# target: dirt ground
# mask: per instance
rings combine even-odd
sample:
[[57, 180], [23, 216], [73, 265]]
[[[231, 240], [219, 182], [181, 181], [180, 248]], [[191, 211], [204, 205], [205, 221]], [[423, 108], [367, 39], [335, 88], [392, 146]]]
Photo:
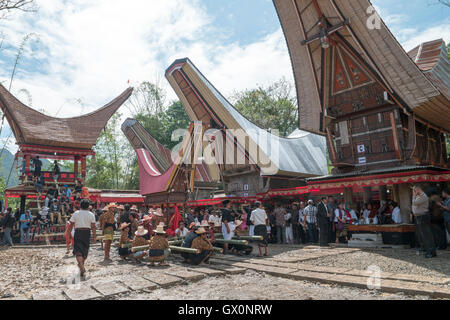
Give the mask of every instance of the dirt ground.
[[[245, 274], [209, 277], [197, 282], [146, 292], [132, 292], [112, 297], [115, 299], [205, 299], [311, 299], [324, 300], [347, 299], [377, 300], [382, 299], [430, 299], [424, 296], [408, 296], [401, 294], [387, 294], [376, 291], [357, 289], [356, 288], [279, 278], [255, 271], [247, 270]], [[16, 248], [0, 250], [0, 298], [17, 298], [30, 299], [33, 294], [45, 290], [52, 290], [64, 288], [67, 278], [72, 274], [77, 272], [76, 261], [71, 255], [66, 255], [63, 247], [51, 248]], [[428, 259], [416, 255], [415, 250], [407, 249], [357, 250], [353, 252], [341, 253], [342, 249], [335, 254], [317, 258], [318, 254], [333, 252], [329, 249], [325, 250], [314, 247], [271, 245], [270, 250], [271, 259], [303, 259], [302, 264], [336, 267], [349, 267], [353, 269], [364, 270], [370, 265], [377, 264], [385, 272], [412, 273], [433, 277], [450, 277], [450, 251], [438, 251], [438, 258]], [[106, 265], [102, 263], [104, 253], [99, 246], [93, 246], [86, 266], [90, 277], [90, 283], [103, 279], [126, 281], [127, 275], [131, 274], [139, 276], [162, 271], [149, 268], [146, 264], [140, 265], [120, 262], [116, 250], [112, 250], [113, 263]], [[170, 262], [174, 266], [180, 266], [180, 261], [177, 259]], [[254, 258], [253, 254], [247, 258]]]

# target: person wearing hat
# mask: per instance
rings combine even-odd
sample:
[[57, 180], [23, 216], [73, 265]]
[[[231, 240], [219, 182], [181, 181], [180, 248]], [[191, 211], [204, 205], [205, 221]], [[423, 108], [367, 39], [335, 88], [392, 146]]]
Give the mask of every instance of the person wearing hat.
[[130, 256], [131, 252], [132, 251], [128, 248], [122, 248], [122, 245], [126, 244], [131, 243], [131, 240], [129, 236], [130, 224], [131, 223], [122, 223], [119, 228], [120, 229], [117, 230], [122, 231], [119, 243], [119, 247], [118, 252], [122, 260], [126, 261], [128, 256]]
[[117, 206], [113, 203], [107, 205], [108, 211], [103, 214], [100, 218], [100, 225], [104, 239], [105, 244], [104, 249], [104, 262], [111, 262], [110, 256], [110, 252], [111, 244], [114, 239], [114, 232], [116, 220], [115, 219], [114, 211]]
[[167, 249], [169, 249], [169, 244], [166, 238], [166, 233], [164, 230], [164, 223], [160, 223], [154, 231], [155, 235], [151, 238], [149, 248], [149, 261], [153, 267], [155, 262], [159, 262], [159, 266], [167, 266], [170, 265], [166, 263], [165, 260], [168, 253]]
[[[132, 243], [132, 247], [140, 247], [148, 245], [148, 241], [146, 237], [148, 234], [148, 230], [146, 230], [143, 226], [139, 226], [137, 231], [135, 232], [135, 236]], [[140, 263], [144, 259], [148, 252], [144, 251], [138, 251], [139, 252], [135, 252], [131, 259], [136, 263]]]
[[153, 235], [153, 231], [152, 216], [148, 215], [146, 215], [142, 220], [142, 226], [148, 231], [148, 235], [151, 236]]
[[197, 236], [192, 243], [191, 248], [196, 249], [201, 252], [197, 254], [189, 254], [189, 260], [191, 264], [198, 265], [203, 264], [208, 261], [213, 252], [213, 247], [207, 238], [206, 230], [202, 226], [195, 231]]
[[161, 208], [157, 208], [153, 213], [152, 218], [152, 222], [154, 230], [158, 225], [160, 225], [161, 223], [165, 224], [165, 218]]
[[205, 229], [207, 236], [207, 238], [211, 244], [213, 244], [217, 241], [216, 240], [214, 232], [214, 228], [209, 224], [207, 220], [203, 220], [200, 225], [199, 227], [203, 227]]

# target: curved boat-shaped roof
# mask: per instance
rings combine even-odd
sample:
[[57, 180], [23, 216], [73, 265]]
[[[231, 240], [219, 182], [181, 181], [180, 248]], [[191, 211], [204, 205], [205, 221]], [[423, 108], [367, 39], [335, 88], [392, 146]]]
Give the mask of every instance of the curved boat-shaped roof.
[[56, 118], [45, 115], [27, 106], [21, 102], [8, 91], [5, 87], [0, 84], [0, 107], [7, 119], [16, 139], [17, 143], [22, 144], [40, 145], [84, 149], [91, 149], [95, 144], [102, 129], [104, 128], [111, 117], [118, 109], [132, 94], [133, 88], [128, 88], [120, 95], [112, 101], [96, 111], [79, 117], [67, 118]]
[[[178, 159], [179, 155], [172, 156], [172, 151], [160, 143], [152, 136], [148, 132], [137, 120], [128, 117], [122, 125], [121, 129], [136, 152], [139, 164], [140, 184], [140, 193], [146, 195], [166, 191], [169, 184], [169, 179], [173, 178], [178, 166], [182, 161], [175, 163], [174, 159]], [[200, 163], [196, 163], [196, 168], [194, 178], [194, 182], [213, 182], [219, 180], [213, 176], [204, 160]], [[183, 146], [189, 139], [190, 133], [183, 139]], [[187, 131], [192, 131], [191, 126]]]
[[408, 54], [411, 58], [426, 75], [430, 80], [441, 92], [445, 96], [450, 100], [450, 64], [448, 57], [447, 49], [443, 39], [439, 39], [423, 43], [411, 50]]
[[[417, 116], [445, 130], [450, 131], [450, 122], [442, 114], [447, 114], [450, 103], [448, 97], [448, 83], [443, 86], [436, 86], [408, 55], [382, 20], [380, 26], [374, 25], [367, 25], [375, 18], [374, 13], [368, 14], [368, 10], [372, 5], [369, 0], [331, 0], [327, 1], [307, 0], [273, 0], [285, 35], [291, 59], [296, 84], [299, 107], [299, 120], [301, 129], [324, 134], [323, 119], [326, 114], [326, 106], [327, 100], [323, 97], [328, 91], [329, 82], [323, 81], [328, 69], [326, 61], [330, 49], [323, 49], [319, 40], [324, 31], [321, 27], [325, 24], [330, 40], [339, 42], [349, 46], [354, 54], [359, 57], [375, 76], [378, 81], [400, 102], [402, 107], [409, 111], [413, 111]], [[322, 17], [326, 21], [324, 24], [318, 23]]]
[[241, 145], [254, 163], [258, 165], [262, 175], [272, 176], [277, 175], [283, 175], [299, 177], [308, 177], [328, 174], [325, 137], [309, 134], [299, 138], [290, 139], [278, 137], [257, 126], [240, 114], [208, 80], [202, 74], [188, 58], [184, 59], [176, 60], [166, 72], [167, 78], [182, 102], [191, 120], [206, 122], [202, 115], [211, 114], [217, 125], [222, 125], [227, 129], [242, 129], [249, 138], [249, 144]]

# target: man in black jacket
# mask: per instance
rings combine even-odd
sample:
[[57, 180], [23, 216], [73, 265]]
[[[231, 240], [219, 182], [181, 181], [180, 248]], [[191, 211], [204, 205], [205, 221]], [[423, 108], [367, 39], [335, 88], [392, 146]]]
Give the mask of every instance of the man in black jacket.
[[318, 204], [318, 224], [320, 229], [319, 232], [319, 245], [322, 246], [328, 246], [329, 221], [331, 214], [328, 210], [327, 205], [327, 199], [326, 197], [322, 197], [322, 201]]
[[13, 245], [11, 236], [11, 232], [15, 223], [15, 219], [12, 213], [12, 208], [8, 207], [6, 214], [2, 220], [1, 221], [0, 225], [3, 226], [4, 230], [4, 234], [3, 239], [0, 245], [3, 246], [3, 245], [7, 245], [11, 246]]

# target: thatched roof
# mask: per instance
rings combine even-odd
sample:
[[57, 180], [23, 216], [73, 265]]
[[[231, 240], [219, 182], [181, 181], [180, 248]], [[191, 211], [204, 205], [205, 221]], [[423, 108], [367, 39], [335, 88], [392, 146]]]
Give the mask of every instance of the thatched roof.
[[91, 149], [95, 144], [102, 129], [104, 128], [111, 117], [117, 110], [129, 97], [134, 89], [130, 88], [126, 89], [122, 94], [112, 101], [96, 111], [79, 117], [67, 118], [56, 118], [45, 115], [25, 105], [16, 98], [0, 84], [0, 106], [9, 123], [18, 144], [28, 144], [72, 148], [87, 149]]
[[[322, 49], [321, 41], [313, 41], [303, 45], [302, 40], [307, 40], [323, 31], [318, 24], [321, 13], [326, 19], [326, 24], [328, 31], [334, 26], [344, 25], [330, 37], [338, 40], [362, 60], [378, 82], [396, 99], [407, 112], [413, 112], [419, 117], [445, 130], [450, 131], [450, 122], [442, 114], [448, 114], [450, 103], [448, 97], [448, 82], [444, 81], [444, 86], [437, 86], [429, 78], [408, 55], [387, 27], [382, 21], [379, 29], [368, 28], [367, 24], [371, 15], [366, 12], [371, 5], [370, 0], [331, 0], [327, 1], [305, 0], [273, 0], [286, 38], [291, 58], [298, 95], [300, 128], [309, 131], [320, 133], [324, 133], [323, 118], [326, 114], [327, 106], [326, 93], [330, 82], [322, 81], [330, 70], [326, 62], [330, 54], [331, 49]], [[448, 80], [448, 70], [444, 75]]]
[[[258, 166], [262, 175], [271, 176], [280, 175], [293, 177], [308, 177], [327, 174], [326, 145], [324, 137], [310, 133], [297, 138], [283, 138], [275, 136], [265, 130], [258, 127], [239, 113], [209, 81], [203, 75], [188, 58], [175, 61], [166, 71], [166, 77], [182, 102], [191, 120], [200, 121], [208, 128], [216, 128], [221, 127], [228, 129], [240, 130], [245, 133], [247, 142], [240, 142], [238, 150], [245, 150], [253, 164]], [[211, 118], [214, 124], [210, 123]]]

